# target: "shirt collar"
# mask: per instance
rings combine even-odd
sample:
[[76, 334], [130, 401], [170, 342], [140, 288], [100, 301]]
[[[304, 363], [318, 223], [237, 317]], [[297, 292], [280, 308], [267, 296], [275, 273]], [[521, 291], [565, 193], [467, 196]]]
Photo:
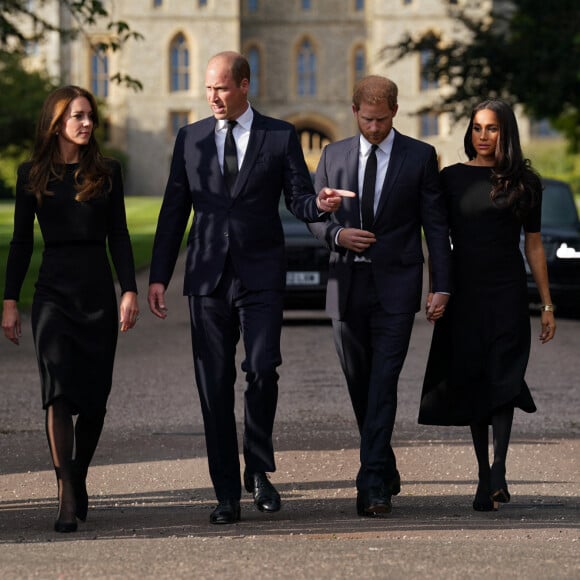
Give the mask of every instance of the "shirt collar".
[[[244, 130], [250, 131], [254, 115], [253, 112], [252, 107], [249, 105], [247, 109], [236, 120], [238, 125]], [[216, 121], [216, 130], [219, 131], [223, 130], [227, 130], [227, 119], [221, 119]]]
[[[395, 136], [395, 131], [392, 127], [386, 138], [382, 142], [378, 144], [378, 148], [383, 152], [389, 156], [392, 148]], [[360, 138], [360, 150], [363, 157], [368, 155], [370, 151], [372, 145], [361, 133]]]

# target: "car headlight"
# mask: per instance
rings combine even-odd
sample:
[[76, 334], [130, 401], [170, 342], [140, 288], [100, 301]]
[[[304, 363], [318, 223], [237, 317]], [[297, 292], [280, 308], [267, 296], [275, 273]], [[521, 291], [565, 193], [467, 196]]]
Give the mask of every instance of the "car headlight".
[[560, 259], [580, 259], [580, 251], [575, 249], [575, 248], [567, 245], [567, 243], [561, 243], [559, 247], [556, 252], [556, 256]]

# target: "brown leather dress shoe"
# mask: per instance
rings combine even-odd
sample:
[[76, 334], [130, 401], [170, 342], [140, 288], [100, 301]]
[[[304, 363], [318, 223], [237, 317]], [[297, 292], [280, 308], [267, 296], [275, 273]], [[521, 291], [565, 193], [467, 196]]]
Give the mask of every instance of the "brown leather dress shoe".
[[281, 500], [279, 494], [264, 472], [258, 472], [251, 474], [244, 470], [244, 484], [247, 491], [253, 494], [254, 502], [256, 506], [260, 511], [269, 512], [278, 512], [281, 508]]
[[356, 505], [357, 509], [357, 515], [365, 517], [375, 517], [390, 513], [392, 508], [391, 499], [391, 495], [384, 488], [380, 487], [381, 488], [372, 488], [358, 492]]

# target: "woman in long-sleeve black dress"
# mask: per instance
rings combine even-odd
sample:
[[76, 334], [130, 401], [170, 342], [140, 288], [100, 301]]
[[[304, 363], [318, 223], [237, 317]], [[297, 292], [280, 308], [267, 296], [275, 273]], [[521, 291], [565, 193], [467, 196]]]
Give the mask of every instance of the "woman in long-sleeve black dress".
[[[31, 312], [31, 321], [41, 380], [43, 407], [46, 411], [46, 433], [57, 478], [59, 509], [54, 527], [59, 533], [77, 530], [77, 518], [85, 521], [88, 508], [86, 481], [87, 472], [102, 430], [111, 384], [119, 320], [122, 333], [132, 328], [137, 320], [138, 308], [133, 255], [126, 223], [121, 167], [117, 162], [101, 156], [94, 134], [99, 121], [96, 101], [89, 92], [79, 87], [68, 86], [52, 91], [42, 107], [31, 161], [19, 166], [14, 217], [14, 232], [7, 263], [2, 325], [5, 336], [18, 346], [21, 333], [21, 323], [17, 303], [33, 250], [33, 232], [35, 216], [38, 221], [44, 242], [44, 250]], [[118, 315], [114, 284], [107, 252], [107, 244], [118, 278], [122, 293]]]
[[[441, 175], [449, 210], [450, 233], [453, 245], [452, 259], [453, 281], [451, 296], [445, 315], [436, 323], [422, 393], [419, 422], [425, 424], [470, 426], [478, 465], [479, 481], [473, 505], [476, 511], [492, 511], [498, 502], [509, 502], [510, 496], [506, 481], [506, 460], [515, 406], [530, 413], [537, 409], [524, 378], [530, 351], [530, 327], [525, 268], [519, 245], [522, 228], [525, 236], [525, 253], [542, 300], [540, 342], [545, 343], [553, 338], [556, 327], [550, 297], [545, 256], [540, 231], [542, 189], [540, 179], [523, 157], [515, 115], [507, 104], [499, 100], [487, 100], [474, 109], [464, 139], [465, 151], [469, 161], [445, 168]], [[493, 461], [490, 466], [488, 454], [488, 427], [491, 423], [493, 434]]]

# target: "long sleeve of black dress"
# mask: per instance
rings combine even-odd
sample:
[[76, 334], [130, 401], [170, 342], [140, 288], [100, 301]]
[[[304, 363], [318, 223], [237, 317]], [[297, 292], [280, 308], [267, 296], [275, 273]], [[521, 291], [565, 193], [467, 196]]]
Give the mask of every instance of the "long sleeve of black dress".
[[[17, 183], [14, 219], [14, 229], [6, 267], [6, 277], [4, 299], [19, 299], [22, 285], [29, 267], [34, 247], [34, 221], [37, 216], [41, 229], [45, 246], [60, 244], [81, 244], [89, 242], [107, 243], [112, 260], [122, 292], [137, 291], [133, 254], [126, 219], [123, 182], [120, 164], [113, 160], [108, 160], [112, 173], [112, 189], [106, 197], [106, 204], [91, 202], [71, 202], [73, 166], [66, 174], [63, 182], [53, 181], [48, 185], [55, 196], [45, 197], [50, 200], [38, 207], [36, 197], [27, 188], [30, 162], [19, 166]], [[82, 203], [88, 203], [97, 206], [97, 210], [89, 214], [81, 209]], [[59, 200], [61, 195], [66, 199], [63, 203], [53, 203]]]

